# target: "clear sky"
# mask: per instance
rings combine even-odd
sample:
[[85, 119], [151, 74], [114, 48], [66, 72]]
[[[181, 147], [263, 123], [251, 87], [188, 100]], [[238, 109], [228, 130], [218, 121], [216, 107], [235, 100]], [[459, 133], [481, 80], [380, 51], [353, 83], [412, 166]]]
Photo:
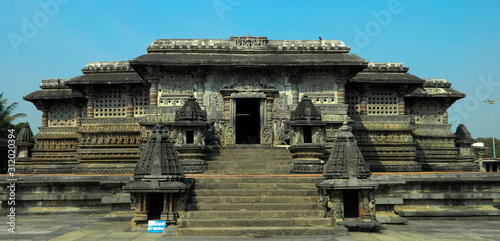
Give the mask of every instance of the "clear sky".
[[[129, 60], [146, 53], [146, 48], [154, 39], [169, 38], [204, 38], [227, 39], [231, 36], [266, 36], [270, 39], [316, 39], [320, 36], [324, 39], [339, 39], [352, 48], [352, 52], [372, 62], [401, 62], [410, 68], [409, 72], [422, 78], [442, 78], [453, 83], [453, 88], [467, 94], [466, 98], [455, 103], [449, 113], [453, 133], [458, 123], [464, 123], [475, 138], [491, 136], [490, 111], [484, 100], [488, 98], [500, 98], [500, 1], [427, 1], [405, 0], [355, 1], [232, 0], [144, 1], [8, 0], [0, 0], [0, 90], [10, 102], [20, 102], [16, 111], [28, 114], [22, 121], [29, 121], [35, 133], [41, 124], [41, 113], [29, 102], [24, 101], [21, 97], [39, 89], [40, 79], [53, 78], [71, 78], [82, 74], [81, 70], [88, 62]], [[496, 127], [496, 137], [500, 137], [500, 102], [493, 106]]]

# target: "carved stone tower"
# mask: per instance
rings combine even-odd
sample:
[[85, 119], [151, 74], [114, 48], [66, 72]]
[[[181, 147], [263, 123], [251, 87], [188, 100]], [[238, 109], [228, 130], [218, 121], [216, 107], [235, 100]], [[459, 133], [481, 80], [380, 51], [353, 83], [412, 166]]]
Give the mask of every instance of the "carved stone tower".
[[193, 96], [190, 96], [186, 101], [180, 110], [176, 111], [175, 120], [172, 124], [173, 132], [177, 136], [172, 139], [175, 139], [176, 149], [178, 151], [181, 164], [185, 173], [203, 173], [206, 168], [205, 156], [206, 150], [203, 136], [207, 126], [207, 121], [206, 112], [202, 110], [199, 104]]
[[329, 159], [327, 163], [324, 167], [323, 175], [326, 179], [317, 183], [322, 192], [326, 216], [332, 217], [338, 224], [346, 226], [350, 230], [372, 230], [382, 225], [376, 220], [374, 191], [379, 185], [369, 179], [371, 174], [354, 137], [349, 126], [344, 122], [343, 126], [340, 128]]
[[123, 190], [131, 194], [131, 198], [132, 208], [135, 209], [135, 216], [132, 220], [131, 227], [138, 227], [146, 224], [148, 220], [165, 220], [169, 224], [175, 224], [179, 215], [179, 211], [184, 211], [187, 192], [191, 185], [186, 183], [185, 176], [175, 149], [169, 138], [166, 128], [161, 121], [153, 128], [153, 132], [137, 164], [134, 169], [133, 181], [128, 182]]
[[21, 130], [17, 136], [16, 140], [17, 152], [17, 161], [26, 160], [30, 158], [31, 158], [31, 150], [33, 149], [35, 141], [34, 136], [30, 128], [30, 126], [28, 122], [26, 122]]
[[321, 119], [321, 115], [307, 95], [304, 95], [294, 111], [291, 114], [290, 121], [290, 125], [292, 132], [290, 151], [294, 159], [293, 173], [316, 173], [323, 169], [324, 162], [320, 158], [323, 154], [325, 143], [325, 137], [324, 128], [325, 124]]

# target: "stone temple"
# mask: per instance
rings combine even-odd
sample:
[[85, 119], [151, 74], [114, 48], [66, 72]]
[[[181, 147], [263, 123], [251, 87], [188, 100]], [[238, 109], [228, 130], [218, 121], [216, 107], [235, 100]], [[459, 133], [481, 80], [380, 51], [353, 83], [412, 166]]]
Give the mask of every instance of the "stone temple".
[[[42, 126], [32, 142], [18, 149], [30, 154], [17, 159], [16, 170], [20, 175], [27, 174], [20, 188], [27, 198], [22, 202], [27, 212], [74, 207], [90, 212], [110, 212], [130, 209], [130, 194], [123, 191], [152, 135], [155, 126], [161, 121], [169, 140], [175, 148], [183, 173], [193, 187], [189, 189], [186, 203], [176, 210], [175, 220], [168, 221], [176, 225], [175, 235], [281, 235], [305, 235], [341, 233], [339, 222], [349, 229], [373, 228], [382, 223], [405, 223], [405, 217], [479, 216], [498, 216], [499, 177], [496, 173], [480, 173], [481, 163], [472, 147], [474, 141], [464, 125], [460, 125], [454, 135], [448, 122], [447, 108], [466, 95], [451, 88], [451, 83], [441, 79], [423, 79], [408, 73], [409, 68], [400, 63], [372, 63], [352, 53], [340, 40], [269, 40], [265, 37], [242, 36], [225, 39], [161, 39], [153, 41], [146, 54], [127, 61], [93, 62], [82, 68], [83, 75], [68, 79], [42, 79], [41, 90], [26, 95], [24, 99], [33, 103], [42, 113]], [[145, 204], [140, 211], [146, 215], [150, 204], [157, 195], [144, 193]], [[348, 171], [353, 164], [364, 168], [362, 173]], [[337, 163], [325, 170], [330, 159]], [[335, 169], [339, 165], [348, 168], [343, 171]], [[369, 225], [355, 223], [365, 220]], [[337, 141], [339, 135], [348, 138]], [[64, 198], [56, 194], [68, 193]]]

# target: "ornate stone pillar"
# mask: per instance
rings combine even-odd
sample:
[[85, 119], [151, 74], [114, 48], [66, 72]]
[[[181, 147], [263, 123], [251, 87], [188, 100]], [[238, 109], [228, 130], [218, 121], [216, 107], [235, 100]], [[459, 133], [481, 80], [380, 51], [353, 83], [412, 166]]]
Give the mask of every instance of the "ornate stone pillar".
[[43, 108], [42, 111], [42, 127], [48, 127], [49, 118], [48, 113], [49, 109], [48, 111], [48, 108]]
[[75, 112], [76, 119], [75, 117], [75, 125], [79, 127], [80, 126], [81, 126], [82, 110], [82, 108], [77, 106], [75, 110], [76, 114]]
[[291, 82], [291, 87], [292, 99], [293, 105], [297, 105], [299, 101], [299, 92], [298, 83], [296, 82]]
[[231, 91], [224, 90], [220, 91], [222, 92], [224, 103], [224, 110], [223, 115], [224, 119], [229, 120], [230, 118], [230, 108], [231, 100]]
[[449, 112], [445, 111], [442, 116], [442, 123], [444, 124], [448, 124], [448, 113]]
[[401, 115], [405, 115], [405, 101], [403, 96], [399, 96], [398, 99], [398, 114]]
[[152, 79], [148, 81], [151, 84], [149, 92], [150, 102], [150, 106], [157, 106], [158, 104], [158, 86], [159, 80], [157, 79]]
[[196, 98], [199, 105], [204, 106], [204, 100], [205, 88], [204, 84], [205, 82], [201, 80], [200, 80], [196, 82], [197, 86]]
[[367, 115], [367, 95], [368, 94], [364, 93], [360, 95], [360, 115]]
[[337, 91], [337, 103], [340, 104], [345, 104], [345, 85], [346, 81], [344, 80], [339, 80], [337, 83], [338, 86]]
[[134, 117], [134, 107], [133, 98], [131, 94], [129, 93], [128, 92], [125, 96], [126, 101], [126, 105], [125, 109], [126, 117]]
[[273, 110], [274, 92], [266, 92], [267, 108], [267, 126], [273, 127], [272, 126], [272, 119], [274, 116]]
[[291, 67], [286, 69], [285, 70], [285, 74], [288, 78], [288, 82], [291, 84], [291, 90], [293, 105], [297, 105], [299, 102], [299, 84], [302, 80], [303, 74], [304, 73], [303, 69], [302, 69], [298, 67]]
[[204, 104], [204, 100], [205, 88], [204, 84], [206, 81], [206, 77], [208, 73], [207, 69], [202, 67], [195, 69], [191, 71], [192, 74], [195, 78], [195, 82], [197, 86], [197, 90], [195, 94], [198, 103], [203, 106]]
[[94, 117], [94, 101], [95, 97], [93, 96], [88, 96], [87, 99], [88, 99], [87, 106], [87, 117], [92, 118]]

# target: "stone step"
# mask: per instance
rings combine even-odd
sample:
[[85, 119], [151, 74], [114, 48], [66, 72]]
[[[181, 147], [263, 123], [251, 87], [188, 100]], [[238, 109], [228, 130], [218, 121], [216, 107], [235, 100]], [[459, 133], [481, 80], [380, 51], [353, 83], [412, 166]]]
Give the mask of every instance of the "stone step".
[[194, 194], [198, 196], [319, 196], [319, 195], [317, 190], [301, 189], [202, 189], [198, 190], [194, 190]]
[[314, 183], [319, 178], [323, 177], [318, 175], [314, 176], [294, 175], [289, 175], [287, 176], [264, 176], [242, 177], [223, 177], [211, 176], [203, 177], [205, 176], [200, 177], [196, 177], [196, 185], [202, 183]]
[[208, 170], [205, 172], [206, 174], [225, 175], [273, 175], [288, 174], [292, 174], [291, 167], [289, 170], [285, 169], [280, 169], [276, 170], [272, 169], [246, 169], [240, 168], [242, 169], [226, 170]]
[[192, 197], [188, 200], [190, 204], [191, 203], [204, 204], [214, 204], [221, 203], [223, 204], [230, 203], [281, 203], [285, 201], [288, 203], [319, 203], [320, 199], [319, 194], [315, 196], [198, 196]]
[[289, 164], [282, 164], [278, 165], [268, 164], [251, 164], [247, 165], [241, 164], [243, 165], [236, 164], [232, 163], [234, 164], [211, 165], [207, 165], [207, 170], [216, 171], [231, 171], [240, 170], [238, 171], [245, 170], [268, 170], [272, 171], [274, 170], [278, 171], [283, 170], [291, 170], [293, 165]]
[[234, 203], [212, 204], [201, 204], [197, 204], [192, 206], [198, 209], [196, 211], [266, 211], [277, 210], [275, 211], [282, 210], [323, 210], [322, 203]]
[[196, 190], [207, 189], [306, 189], [315, 190], [316, 188], [314, 183], [196, 183], [195, 188]]
[[347, 236], [348, 234], [347, 228], [341, 226], [323, 227], [319, 226], [317, 227], [217, 227], [219, 228], [209, 227], [185, 228], [176, 229], [175, 234], [177, 236], [250, 236], [254, 237], [265, 236], [295, 236], [318, 235], [329, 235], [328, 239], [336, 237]]
[[287, 218], [310, 217], [314, 217], [319, 218], [324, 217], [324, 210], [264, 210], [260, 211], [187, 211], [184, 216], [189, 219], [208, 219], [225, 218], [229, 219], [260, 218]]
[[293, 164], [293, 160], [267, 160], [263, 161], [247, 160], [240, 160], [228, 159], [224, 160], [220, 159], [214, 159], [216, 160], [211, 160], [207, 162], [207, 165], [211, 165], [215, 166], [220, 165], [267, 165], [287, 165]]
[[266, 218], [264, 219], [260, 218], [246, 219], [248, 218], [240, 219], [184, 219], [182, 218], [178, 220], [178, 224], [180, 228], [208, 227], [247, 227], [251, 226], [256, 227], [281, 227], [298, 226], [302, 227], [321, 226], [333, 226], [332, 218], [312, 218], [306, 217], [304, 218]]

